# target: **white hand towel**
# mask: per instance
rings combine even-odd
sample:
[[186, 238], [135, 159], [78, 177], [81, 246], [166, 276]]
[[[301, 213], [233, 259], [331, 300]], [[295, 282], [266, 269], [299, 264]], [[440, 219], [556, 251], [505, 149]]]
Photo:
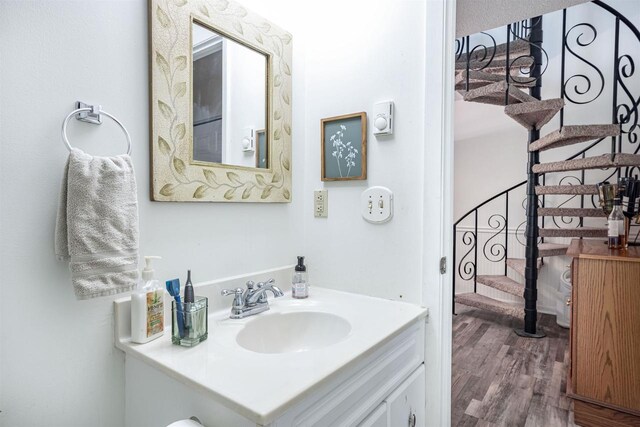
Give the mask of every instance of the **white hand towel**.
[[138, 275], [137, 269], [138, 257], [138, 210], [136, 180], [132, 162], [128, 154], [112, 157], [97, 157], [91, 156], [78, 149], [73, 149], [69, 155], [63, 179], [58, 209], [55, 236], [55, 253], [59, 260], [69, 260], [73, 287], [77, 299], [86, 299], [129, 291], [135, 286]]

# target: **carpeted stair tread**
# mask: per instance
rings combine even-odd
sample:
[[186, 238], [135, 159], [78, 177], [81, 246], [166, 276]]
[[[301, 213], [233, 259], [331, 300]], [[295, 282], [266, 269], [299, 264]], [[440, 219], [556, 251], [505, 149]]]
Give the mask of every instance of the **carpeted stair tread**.
[[[498, 81], [504, 80], [504, 76], [500, 76], [496, 74], [485, 73], [484, 71], [469, 70], [469, 90], [476, 89]], [[455, 90], [460, 91], [462, 95], [466, 89], [466, 78], [467, 72], [464, 70], [456, 73], [455, 82]]]
[[505, 114], [509, 116], [528, 130], [539, 129], [551, 120], [564, 106], [564, 100], [560, 98], [540, 100], [508, 105], [505, 108]]
[[481, 309], [508, 315], [518, 318], [522, 317], [524, 313], [524, 305], [522, 304], [503, 302], [475, 293], [464, 293], [455, 295], [455, 302], [461, 304]]
[[[498, 72], [502, 71], [503, 75], [507, 63], [506, 58], [494, 58], [489, 62], [491, 58], [489, 55], [484, 61], [472, 59], [469, 63], [469, 70], [481, 70], [489, 72]], [[533, 65], [535, 60], [529, 56], [523, 56], [519, 55], [515, 57], [510, 57], [509, 64], [510, 70], [514, 71], [525, 70]], [[456, 70], [466, 70], [467, 68], [466, 59], [461, 59], [456, 62], [455, 66]]]
[[[508, 267], [517, 273], [524, 277], [526, 264], [526, 259], [507, 258], [506, 262]], [[538, 270], [542, 265], [542, 261], [538, 258], [537, 265]]]
[[[504, 74], [497, 74], [474, 70], [469, 70], [469, 85], [468, 89], [470, 90], [485, 86], [493, 82], [498, 82], [506, 80]], [[463, 94], [467, 89], [466, 84], [467, 84], [466, 80], [467, 70], [456, 72], [455, 89]], [[512, 76], [512, 84], [517, 87], [531, 87], [535, 85], [535, 81], [526, 77]]]
[[568, 248], [568, 245], [552, 243], [540, 243], [538, 246], [538, 256], [543, 257], [565, 255]]
[[[471, 62], [480, 62], [485, 63], [492, 59], [494, 60], [506, 58], [507, 46], [507, 42], [487, 49], [486, 50], [480, 49], [469, 53]], [[526, 40], [517, 40], [509, 42], [509, 51], [510, 59], [514, 59], [517, 57], [530, 54], [530, 43]], [[465, 65], [463, 68], [466, 68], [466, 54], [464, 52], [459, 60], [455, 61], [457, 66], [460, 62]]]
[[535, 141], [529, 145], [529, 151], [542, 151], [550, 149], [579, 143], [606, 137], [617, 136], [620, 134], [620, 125], [608, 124], [606, 125], [576, 125], [564, 126], [558, 130], [554, 131]]
[[476, 282], [484, 285], [519, 297], [523, 297], [524, 286], [516, 281], [506, 276], [502, 275], [480, 275], [476, 277]]
[[596, 185], [550, 185], [544, 186], [540, 185], [535, 187], [536, 195], [598, 195], [598, 190]]
[[[501, 81], [468, 91], [464, 95], [464, 100], [466, 101], [483, 103], [495, 105], [505, 105], [505, 94], [508, 86], [505, 81]], [[530, 102], [536, 99], [516, 87], [512, 86], [509, 89], [509, 104], [524, 102]]]
[[593, 208], [538, 208], [538, 215], [541, 216], [571, 217], [607, 217], [603, 209]]
[[610, 153], [598, 156], [555, 162], [537, 164], [532, 167], [533, 173], [543, 173], [569, 171], [575, 170], [590, 169], [613, 168], [631, 166], [640, 166], [640, 154], [617, 153], [612, 160]]
[[578, 228], [539, 228], [539, 237], [577, 237], [594, 238], [607, 237], [608, 228], [584, 227]]

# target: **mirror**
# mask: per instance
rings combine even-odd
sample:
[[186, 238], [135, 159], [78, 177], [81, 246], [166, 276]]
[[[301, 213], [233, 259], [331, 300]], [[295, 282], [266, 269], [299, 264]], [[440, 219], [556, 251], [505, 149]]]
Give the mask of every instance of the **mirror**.
[[291, 142], [292, 126], [291, 86], [292, 72], [291, 68], [292, 38], [290, 34], [232, 0], [149, 0], [150, 56], [150, 93], [152, 201], [227, 202], [291, 202]]
[[207, 163], [220, 163], [247, 167], [268, 168], [268, 149], [264, 136], [266, 132], [267, 80], [267, 57], [263, 54], [213, 31], [194, 20], [191, 34], [192, 48], [193, 138], [192, 157], [194, 162]]

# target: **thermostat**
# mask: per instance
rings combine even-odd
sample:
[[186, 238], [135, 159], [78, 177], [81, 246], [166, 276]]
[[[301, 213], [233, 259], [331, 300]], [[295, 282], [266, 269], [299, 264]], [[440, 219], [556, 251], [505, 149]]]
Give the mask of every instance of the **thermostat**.
[[373, 114], [373, 135], [389, 135], [393, 133], [393, 113], [394, 105], [393, 101], [378, 102], [374, 105]]
[[246, 152], [251, 151], [255, 151], [255, 131], [253, 127], [245, 127], [243, 130], [243, 135], [241, 143], [242, 143], [242, 150]]

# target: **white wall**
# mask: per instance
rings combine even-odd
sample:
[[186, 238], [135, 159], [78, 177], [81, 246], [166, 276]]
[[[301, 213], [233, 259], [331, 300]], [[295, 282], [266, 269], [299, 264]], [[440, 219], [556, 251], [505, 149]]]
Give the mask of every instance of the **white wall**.
[[[59, 186], [67, 153], [59, 134], [62, 119], [70, 112], [76, 99], [99, 103], [125, 123], [133, 139], [133, 158], [137, 174], [140, 217], [141, 253], [164, 256], [156, 271], [160, 278], [185, 277], [187, 267], [192, 269], [195, 281], [213, 279], [293, 263], [302, 249], [303, 212], [304, 110], [293, 110], [293, 202], [289, 204], [153, 203], [149, 201], [147, 1], [141, 0], [124, 1], [0, 2], [0, 139], [1, 249], [1, 367], [0, 424], [8, 426], [118, 426], [123, 424], [124, 394], [123, 354], [113, 346], [112, 302], [115, 297], [84, 301], [75, 301], [66, 264], [56, 262], [53, 253], [53, 232]], [[70, 141], [93, 154], [117, 154], [125, 150], [124, 136], [108, 121], [100, 127], [75, 122], [71, 124]], [[294, 66], [293, 105], [304, 105], [304, 56], [296, 33], [297, 23], [294, 15], [287, 13], [286, 2], [269, 2], [268, 8], [253, 0], [243, 3], [264, 9], [258, 12], [294, 34]]]
[[224, 63], [227, 87], [234, 88], [226, 91], [226, 103], [223, 114], [226, 126], [225, 134], [227, 147], [223, 159], [223, 163], [252, 167], [256, 166], [255, 151], [243, 151], [242, 142], [246, 127], [251, 127], [255, 130], [265, 130], [266, 106], [265, 100], [266, 90], [266, 58], [261, 54], [233, 41], [225, 40]]
[[[374, 2], [348, 1], [337, 7], [337, 2], [309, 4], [309, 15], [315, 17], [308, 21], [307, 67], [305, 191], [303, 195], [307, 261], [309, 265], [311, 282], [334, 288], [399, 300], [421, 303], [422, 253], [422, 181], [424, 157], [425, 17], [425, 1]], [[322, 118], [363, 111], [371, 113], [374, 102], [391, 100], [395, 102], [394, 136], [373, 137], [370, 116], [367, 139], [367, 181], [322, 182], [320, 178], [320, 122]], [[367, 223], [360, 214], [360, 195], [363, 190], [372, 185], [388, 186], [394, 193], [394, 217], [389, 223], [378, 225]], [[328, 189], [328, 218], [313, 218], [313, 189]]]

